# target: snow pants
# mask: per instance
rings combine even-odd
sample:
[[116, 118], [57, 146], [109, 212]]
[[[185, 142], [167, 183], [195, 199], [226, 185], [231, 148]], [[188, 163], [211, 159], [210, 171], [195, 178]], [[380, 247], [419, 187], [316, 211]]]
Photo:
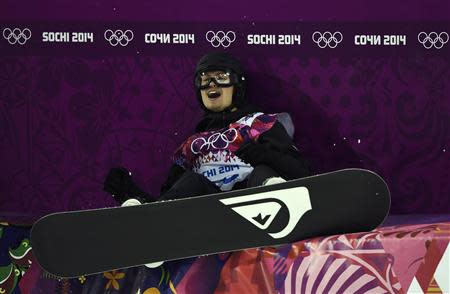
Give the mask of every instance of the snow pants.
[[[159, 200], [177, 199], [223, 192], [217, 186], [202, 175], [189, 170], [187, 170], [175, 183], [172, 187], [161, 196]], [[257, 165], [252, 171], [245, 181], [236, 183], [232, 190], [260, 186], [266, 179], [280, 176], [273, 169], [266, 165]]]

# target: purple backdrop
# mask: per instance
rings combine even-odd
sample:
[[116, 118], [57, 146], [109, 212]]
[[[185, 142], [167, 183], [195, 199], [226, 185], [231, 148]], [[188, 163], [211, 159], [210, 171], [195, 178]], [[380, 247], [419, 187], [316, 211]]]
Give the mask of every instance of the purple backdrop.
[[78, 20], [82, 19], [114, 21], [120, 20], [159, 21], [250, 21], [256, 20], [273, 21], [294, 21], [298, 20], [313, 21], [332, 21], [336, 20], [345, 21], [421, 21], [425, 20], [434, 21], [449, 20], [450, 3], [445, 0], [429, 0], [399, 1], [395, 3], [387, 0], [374, 1], [370, 0], [349, 0], [344, 3], [333, 1], [292, 1], [286, 0], [270, 1], [264, 0], [256, 2], [252, 1], [217, 1], [203, 2], [181, 1], [135, 0], [125, 2], [116, 0], [108, 1], [95, 0], [97, 1], [52, 0], [34, 1], [24, 5], [13, 0], [4, 0], [0, 5], [0, 19], [25, 21], [34, 20]]
[[[155, 195], [166, 175], [171, 153], [192, 131], [201, 114], [195, 100], [191, 83], [193, 68], [199, 56], [209, 50], [205, 45], [195, 48], [158, 49], [156, 53], [138, 54], [125, 51], [119, 54], [97, 48], [93, 56], [64, 48], [51, 51], [34, 44], [36, 50], [7, 46], [4, 39], [0, 43], [0, 187], [0, 219], [29, 222], [48, 212], [82, 209], [117, 205], [101, 190], [104, 177], [110, 167], [120, 165], [128, 167], [140, 185]], [[448, 212], [450, 201], [449, 171], [450, 167], [450, 72], [449, 43], [438, 54], [426, 52], [415, 44], [406, 51], [353, 51], [341, 47], [340, 51], [308, 51], [301, 54], [288, 54], [274, 49], [250, 50], [239, 44], [230, 50], [246, 64], [250, 86], [249, 99], [269, 112], [290, 112], [296, 128], [295, 140], [299, 148], [310, 161], [316, 173], [347, 167], [364, 167], [380, 173], [389, 184], [393, 198], [392, 209], [393, 213], [413, 213]], [[58, 21], [63, 26], [69, 26], [62, 20], [99, 19], [122, 25], [118, 20], [162, 20], [241, 21], [238, 25], [249, 25], [254, 20], [274, 21], [279, 20], [323, 20], [319, 27], [337, 25], [329, 20], [394, 20], [398, 12], [404, 8], [399, 5], [389, 10], [374, 7], [369, 1], [357, 1], [351, 10], [332, 4], [325, 7], [297, 7], [301, 14], [279, 2], [279, 8], [254, 7], [248, 14], [221, 7], [230, 14], [213, 17], [205, 6], [192, 7], [184, 3], [171, 10], [169, 6], [154, 9], [151, 2], [140, 2], [140, 7], [113, 2], [109, 3], [92, 2], [84, 6], [68, 1], [53, 3], [52, 16], [45, 5], [34, 3], [32, 9], [20, 10], [7, 0], [0, 9], [0, 29], [10, 23], [37, 26], [46, 25], [32, 20]], [[401, 20], [448, 20], [449, 5], [447, 1], [438, 1], [432, 9], [426, 0], [409, 5], [409, 14]], [[99, 24], [95, 24], [99, 30], [105, 28]]]

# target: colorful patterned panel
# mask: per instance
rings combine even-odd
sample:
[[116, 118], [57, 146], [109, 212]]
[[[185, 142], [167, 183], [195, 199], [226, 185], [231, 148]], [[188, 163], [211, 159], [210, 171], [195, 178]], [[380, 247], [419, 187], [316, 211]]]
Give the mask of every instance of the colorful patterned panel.
[[272, 249], [254, 249], [233, 253], [221, 273], [221, 279], [215, 293], [378, 293], [450, 293], [450, 222], [427, 225], [407, 225], [387, 227], [370, 232], [321, 237], [295, 243]]
[[0, 286], [5, 293], [134, 293], [142, 294], [157, 293], [214, 293], [218, 294], [233, 293], [410, 293], [450, 293], [450, 222], [446, 221], [431, 224], [403, 225], [385, 227], [369, 232], [320, 237], [277, 247], [244, 250], [231, 253], [167, 262], [161, 266], [153, 269], [138, 267], [108, 272], [98, 275], [84, 276], [74, 279], [59, 279], [43, 271], [33, 260], [27, 237], [30, 229], [11, 226], [1, 226], [0, 240], [1, 244]]

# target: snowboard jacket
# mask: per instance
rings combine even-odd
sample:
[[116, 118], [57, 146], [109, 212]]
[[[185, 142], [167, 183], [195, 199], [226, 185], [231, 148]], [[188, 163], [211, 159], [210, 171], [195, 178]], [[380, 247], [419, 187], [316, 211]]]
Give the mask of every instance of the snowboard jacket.
[[[273, 155], [266, 164], [287, 180], [308, 176], [310, 172], [307, 162], [301, 155], [283, 126], [276, 118], [276, 114], [266, 114], [248, 104], [235, 111], [227, 111], [219, 113], [206, 113], [203, 118], [196, 126], [196, 133], [185, 140], [177, 149], [172, 158], [173, 163], [171, 167], [167, 178], [161, 189], [161, 195], [168, 190], [183, 174], [187, 170], [191, 170], [206, 177], [223, 191], [230, 190], [237, 186], [242, 187], [247, 177], [252, 171], [254, 167], [240, 159], [234, 153], [239, 147], [252, 141], [264, 145], [271, 150]], [[235, 186], [236, 182], [241, 184]]]

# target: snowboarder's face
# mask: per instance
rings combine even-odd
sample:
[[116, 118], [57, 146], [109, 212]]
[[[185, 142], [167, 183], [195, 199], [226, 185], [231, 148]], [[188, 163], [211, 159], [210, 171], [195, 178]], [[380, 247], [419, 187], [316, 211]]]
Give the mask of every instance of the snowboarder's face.
[[215, 112], [221, 112], [232, 104], [232, 98], [234, 86], [229, 86], [224, 87], [219, 84], [225, 85], [230, 83], [230, 77], [225, 72], [221, 71], [211, 71], [213, 72], [208, 72], [201, 76], [202, 84], [207, 84], [209, 81], [209, 87], [205, 89], [200, 90], [203, 103], [208, 110]]

